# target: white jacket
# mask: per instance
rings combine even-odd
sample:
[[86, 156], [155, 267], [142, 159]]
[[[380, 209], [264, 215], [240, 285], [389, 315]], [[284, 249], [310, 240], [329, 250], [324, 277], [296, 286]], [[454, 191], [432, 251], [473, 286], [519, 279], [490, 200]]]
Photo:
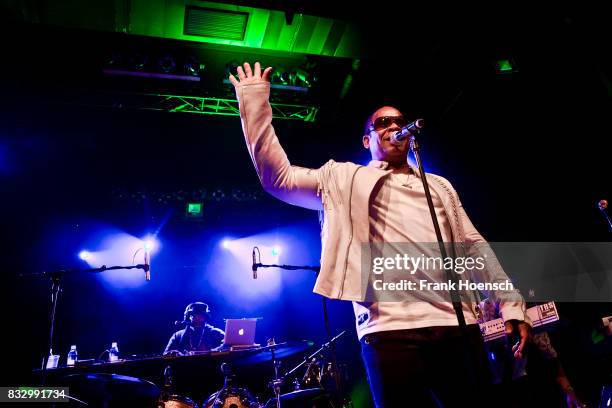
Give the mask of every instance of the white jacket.
[[[236, 89], [243, 130], [249, 152], [262, 185], [267, 192], [288, 203], [311, 209], [324, 211], [324, 222], [322, 230], [322, 246], [321, 269], [315, 284], [314, 292], [330, 298], [355, 301], [363, 301], [361, 270], [362, 261], [361, 244], [369, 242], [369, 207], [370, 197], [377, 183], [391, 171], [377, 166], [363, 166], [348, 162], [340, 163], [331, 160], [318, 169], [311, 169], [291, 165], [272, 127], [272, 109], [269, 103], [270, 83], [238, 85]], [[446, 179], [432, 174], [427, 174], [430, 189], [441, 198], [448, 217], [457, 256], [464, 254], [464, 244], [486, 242], [469, 220], [454, 189]], [[524, 302], [516, 292], [510, 300], [501, 302], [500, 310], [504, 320], [527, 320]], [[488, 276], [480, 277], [476, 280], [491, 282], [507, 278], [494, 256], [489, 260], [497, 265], [487, 265]], [[504, 294], [488, 293], [494, 299], [504, 298]], [[479, 299], [470, 299], [474, 303]], [[413, 168], [418, 177], [418, 170]]]

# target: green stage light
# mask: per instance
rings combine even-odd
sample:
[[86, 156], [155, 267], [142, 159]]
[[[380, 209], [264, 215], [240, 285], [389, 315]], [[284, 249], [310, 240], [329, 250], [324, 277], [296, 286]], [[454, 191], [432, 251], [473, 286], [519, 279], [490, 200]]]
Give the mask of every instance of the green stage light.
[[601, 332], [597, 330], [593, 330], [591, 333], [591, 339], [593, 344], [597, 344], [600, 343], [605, 340], [605, 336]]
[[500, 74], [506, 74], [516, 72], [518, 71], [514, 62], [510, 59], [501, 59], [496, 61], [496, 71]]
[[197, 203], [191, 202], [187, 204], [187, 215], [190, 217], [194, 217], [198, 218], [203, 216], [203, 204], [201, 203]]

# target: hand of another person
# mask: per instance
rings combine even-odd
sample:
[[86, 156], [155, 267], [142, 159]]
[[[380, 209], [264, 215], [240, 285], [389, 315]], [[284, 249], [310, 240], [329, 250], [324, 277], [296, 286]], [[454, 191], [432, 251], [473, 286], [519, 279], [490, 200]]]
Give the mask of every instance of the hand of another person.
[[250, 85], [270, 82], [270, 75], [273, 67], [266, 67], [262, 74], [260, 62], [255, 62], [253, 71], [248, 61], [244, 63], [244, 68], [240, 66], [237, 67], [238, 81], [233, 74], [230, 74], [229, 79], [232, 84], [236, 87], [246, 85]]
[[530, 335], [531, 329], [527, 323], [523, 321], [510, 320], [505, 322], [505, 327], [506, 335], [509, 336], [517, 331], [520, 338], [518, 342], [512, 346], [512, 350], [515, 358], [520, 359], [523, 357], [523, 352]]

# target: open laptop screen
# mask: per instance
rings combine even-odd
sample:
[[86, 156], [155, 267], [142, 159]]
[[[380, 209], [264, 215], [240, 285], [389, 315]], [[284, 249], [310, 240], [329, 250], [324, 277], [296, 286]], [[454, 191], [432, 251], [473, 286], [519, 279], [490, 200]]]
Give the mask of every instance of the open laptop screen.
[[247, 346], [254, 345], [256, 326], [257, 319], [226, 319], [224, 346]]

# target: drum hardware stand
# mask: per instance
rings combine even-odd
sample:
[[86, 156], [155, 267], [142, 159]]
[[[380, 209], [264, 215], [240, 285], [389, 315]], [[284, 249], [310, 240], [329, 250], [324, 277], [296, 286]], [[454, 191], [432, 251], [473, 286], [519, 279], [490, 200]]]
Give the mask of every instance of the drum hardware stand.
[[[248, 390], [238, 387], [235, 382], [235, 374], [233, 373], [231, 365], [223, 361], [220, 365], [220, 370], [224, 376], [224, 384], [221, 389], [210, 396], [209, 400], [203, 403], [202, 407], [217, 408], [221, 408], [226, 406], [228, 398], [238, 398], [240, 401], [240, 407], [245, 406], [251, 408], [260, 407], [259, 403], [255, 400], [252, 397]], [[238, 407], [233, 402], [228, 405], [231, 407]]]
[[[270, 339], [267, 344], [270, 348], [272, 353], [272, 360], [274, 368], [274, 379], [269, 384], [274, 391], [276, 403], [276, 408], [281, 408], [280, 393], [280, 388], [293, 374], [307, 363], [309, 367], [316, 361], [318, 356], [324, 352], [329, 350], [332, 355], [337, 340], [347, 332], [343, 331], [324, 344], [318, 349], [305, 358], [302, 362], [281, 376], [279, 376], [280, 361], [276, 359], [274, 339]], [[341, 389], [337, 389], [342, 405], [339, 406], [344, 406], [344, 396], [340, 393]], [[337, 379], [339, 375], [337, 368], [335, 365], [333, 374]], [[299, 386], [295, 388], [299, 391]]]
[[[317, 350], [307, 357], [298, 365], [284, 375], [284, 377], [290, 376], [307, 362], [309, 362], [307, 371], [315, 361], [317, 357], [327, 351], [328, 351], [331, 356], [332, 372], [336, 386], [336, 394], [334, 399], [338, 404], [339, 407], [347, 407], [352, 406], [352, 403], [346, 399], [346, 397], [343, 393], [343, 389], [340, 376], [340, 371], [337, 363], [335, 351], [335, 344], [339, 338], [343, 336], [347, 331], [343, 331], [325, 343]], [[321, 367], [321, 371], [319, 373], [319, 383], [321, 387], [320, 379], [325, 371], [325, 367]]]
[[[51, 308], [49, 316], [49, 334], [48, 341], [49, 355], [52, 355], [57, 305], [60, 292], [62, 292], [61, 285], [61, 280], [64, 275], [80, 273], [99, 273], [110, 270], [131, 269], [141, 269], [148, 273], [150, 266], [147, 264], [137, 264], [139, 265], [121, 266], [114, 266], [108, 267], [104, 265], [98, 268], [65, 269], [47, 272], [45, 271], [37, 273], [21, 274], [19, 276], [20, 278], [39, 277], [49, 277], [51, 280]], [[46, 386], [47, 365], [49, 356], [43, 357], [41, 375], [41, 386]]]
[[[253, 276], [255, 280], [257, 275], [256, 273], [258, 268], [279, 268], [285, 270], [310, 270], [316, 272], [317, 276], [320, 271], [320, 266], [306, 266], [267, 264], [261, 264], [261, 255], [257, 246], [253, 247], [253, 260], [252, 269], [254, 274]], [[344, 400], [344, 395], [339, 373], [333, 340], [332, 340], [325, 344], [330, 344], [330, 351], [333, 367], [332, 371], [333, 371], [337, 389], [338, 397], [340, 400]], [[322, 302], [324, 322], [327, 338], [331, 338], [331, 332], [327, 307], [327, 298], [321, 295]], [[259, 256], [259, 262], [256, 262], [256, 249]], [[280, 407], [280, 398], [277, 401], [277, 407]], [[344, 405], [342, 401], [340, 401], [340, 406]], [[336, 336], [335, 340], [340, 336]]]
[[269, 346], [272, 354], [272, 360], [274, 371], [274, 379], [270, 383], [275, 395], [276, 404], [276, 408], [281, 408], [280, 395], [280, 388], [284, 381], [284, 377], [279, 377], [279, 369], [282, 362], [276, 359], [275, 344], [276, 346], [275, 340], [272, 338], [267, 341], [267, 346]]
[[231, 366], [224, 362], [220, 364], [220, 369], [224, 376], [224, 384], [222, 388], [217, 393], [215, 399], [211, 408], [214, 408], [218, 406], [217, 404], [219, 403], [223, 404], [225, 402], [219, 399], [224, 393], [233, 383], [234, 376], [231, 370]]
[[291, 377], [295, 372], [308, 362], [309, 367], [316, 361], [316, 357], [323, 353], [326, 350], [332, 350], [332, 347], [337, 340], [347, 332], [343, 331], [337, 335], [329, 341], [325, 343], [318, 349], [312, 353], [308, 356], [304, 358], [304, 360], [292, 369], [283, 375], [282, 379], [283, 378]]
[[[305, 371], [301, 384], [305, 384], [308, 386], [313, 376], [320, 385], [321, 381], [322, 372], [320, 367], [315, 363], [318, 363], [318, 359], [315, 357], [309, 360], [311, 361], [307, 365]], [[301, 388], [300, 382], [296, 378], [293, 383], [294, 383], [294, 390], [300, 390]], [[304, 362], [308, 361], [308, 359], [305, 359]]]
[[173, 380], [172, 369], [170, 365], [169, 365], [164, 368], [163, 374], [164, 380], [164, 385], [160, 396], [161, 401], [167, 402], [168, 396], [173, 394]]

